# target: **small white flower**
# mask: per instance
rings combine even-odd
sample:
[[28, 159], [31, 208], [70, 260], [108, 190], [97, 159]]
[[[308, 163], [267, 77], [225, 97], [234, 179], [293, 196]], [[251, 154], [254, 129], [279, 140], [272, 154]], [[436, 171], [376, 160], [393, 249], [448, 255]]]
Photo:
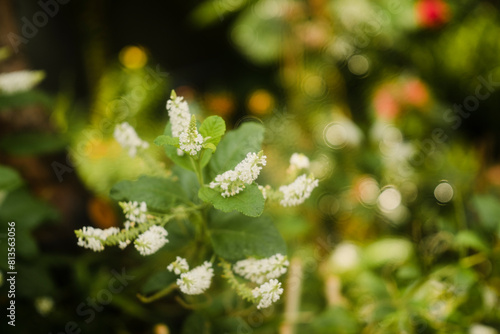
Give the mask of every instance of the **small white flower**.
[[126, 241], [119, 241], [118, 245], [121, 250], [122, 248], [122, 250], [126, 248], [130, 243], [132, 241], [128, 240], [124, 240]]
[[215, 180], [208, 185], [213, 189], [219, 187], [222, 191], [222, 196], [225, 197], [233, 196], [237, 194], [245, 188], [245, 184], [250, 184], [257, 179], [263, 166], [266, 166], [266, 156], [260, 152], [259, 154], [251, 152], [246, 155], [245, 159], [236, 166], [234, 170], [227, 171], [222, 174], [216, 176]]
[[200, 294], [207, 290], [210, 286], [213, 275], [213, 271], [212, 264], [206, 260], [202, 265], [196, 267], [190, 271], [181, 274], [180, 278], [176, 282], [182, 292], [186, 294], [195, 295]]
[[193, 116], [190, 123], [189, 127], [179, 135], [179, 145], [181, 150], [191, 155], [195, 155], [202, 149], [202, 145], [204, 140], [202, 136], [198, 132], [196, 126], [196, 121], [194, 116]]
[[170, 120], [172, 131], [172, 137], [180, 137], [181, 133], [188, 129], [191, 117], [189, 110], [189, 106], [183, 97], [176, 97], [173, 99], [168, 99], [166, 106]]
[[103, 230], [98, 228], [94, 228], [89, 226], [85, 226], [81, 230], [77, 230], [83, 235], [78, 238], [77, 245], [81, 247], [87, 248], [96, 251], [101, 251], [105, 249], [103, 243], [109, 236], [117, 234], [121, 231], [117, 228], [113, 227]]
[[271, 279], [270, 281], [263, 284], [253, 289], [252, 292], [253, 297], [259, 301], [257, 308], [259, 309], [268, 307], [273, 303], [279, 300], [280, 296], [283, 292], [283, 290], [279, 281], [275, 279]]
[[258, 187], [262, 194], [265, 200], [266, 198], [267, 200], [268, 195], [268, 191], [272, 189], [271, 188], [270, 185], [262, 186], [263, 185], [258, 185]]
[[136, 239], [134, 243], [136, 248], [140, 254], [144, 256], [153, 254], [166, 244], [168, 241], [167, 237], [168, 233], [164, 228], [156, 225], [152, 225], [147, 231], [143, 233]]
[[147, 208], [147, 204], [144, 202], [130, 201], [128, 202], [119, 202], [119, 204], [122, 208], [125, 216], [129, 221], [127, 227], [127, 221], [125, 224], [127, 231], [131, 223], [145, 223], [147, 220], [147, 214], [146, 216]]
[[150, 146], [148, 143], [140, 139], [132, 126], [130, 126], [127, 122], [123, 122], [115, 127], [114, 133], [114, 137], [119, 144], [126, 150], [127, 150], [130, 157], [135, 157], [139, 148], [146, 149]]
[[308, 169], [310, 165], [310, 161], [309, 161], [308, 157], [303, 154], [297, 153], [293, 153], [290, 159], [290, 164], [291, 168], [298, 170], [304, 169]]
[[318, 186], [318, 180], [311, 176], [307, 176], [304, 174], [296, 178], [294, 182], [289, 185], [283, 186], [280, 187], [279, 191], [283, 194], [283, 198], [280, 202], [284, 207], [291, 206], [295, 206], [301, 204], [308, 198], [309, 198], [314, 188]]
[[21, 71], [0, 74], [0, 91], [8, 94], [12, 94], [29, 90], [41, 81], [44, 77], [44, 73], [41, 71], [30, 71], [25, 70]]
[[268, 258], [260, 259], [250, 258], [236, 262], [233, 268], [234, 272], [251, 281], [258, 284], [262, 284], [270, 279], [276, 278], [286, 273], [289, 262], [284, 255], [278, 253]]
[[170, 264], [167, 266], [167, 270], [171, 272], [174, 271], [175, 275], [179, 275], [189, 270], [189, 266], [185, 258], [184, 258], [177, 256], [175, 261]]

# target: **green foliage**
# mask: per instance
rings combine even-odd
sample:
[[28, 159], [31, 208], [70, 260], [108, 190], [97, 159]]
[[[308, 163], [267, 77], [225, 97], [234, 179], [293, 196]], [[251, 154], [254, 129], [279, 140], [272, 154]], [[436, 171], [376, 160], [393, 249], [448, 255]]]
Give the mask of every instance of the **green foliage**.
[[213, 179], [216, 175], [232, 169], [240, 162], [242, 161], [249, 152], [259, 152], [264, 138], [264, 127], [260, 124], [253, 122], [248, 122], [243, 124], [237, 129], [227, 133], [218, 145], [218, 149], [211, 160], [208, 166], [210, 171], [209, 176]]
[[11, 168], [4, 166], [0, 165], [0, 190], [7, 191], [13, 190], [13, 189], [17, 188], [23, 184], [23, 181], [21, 177], [17, 171]]
[[207, 140], [204, 142], [212, 144], [214, 148], [212, 149], [215, 153], [215, 148], [219, 143], [226, 130], [226, 126], [224, 121], [221, 117], [217, 116], [210, 116], [204, 120], [199, 129], [199, 133]]
[[253, 217], [257, 217], [261, 215], [264, 209], [265, 201], [261, 192], [255, 184], [247, 185], [244, 190], [238, 194], [233, 196], [224, 198], [219, 191], [206, 187], [200, 188], [198, 195], [201, 200], [211, 203], [215, 208], [225, 212], [237, 211], [245, 215]]
[[249, 256], [262, 257], [268, 257], [277, 253], [286, 254], [286, 245], [279, 232], [268, 217], [263, 216], [253, 219], [237, 213], [227, 214], [214, 211], [208, 224], [209, 233], [212, 245], [216, 254], [228, 260], [233, 261], [239, 260]]
[[0, 148], [6, 152], [15, 155], [36, 155], [56, 152], [61, 151], [65, 148], [67, 144], [66, 140], [59, 135], [44, 133], [20, 133], [3, 137], [0, 141]]
[[171, 207], [179, 204], [188, 202], [187, 198], [179, 184], [169, 179], [163, 178], [145, 176], [141, 176], [137, 181], [122, 181], [117, 184], [111, 189], [110, 197], [118, 201], [135, 201], [140, 202], [144, 201], [152, 210], [162, 212], [168, 212]]

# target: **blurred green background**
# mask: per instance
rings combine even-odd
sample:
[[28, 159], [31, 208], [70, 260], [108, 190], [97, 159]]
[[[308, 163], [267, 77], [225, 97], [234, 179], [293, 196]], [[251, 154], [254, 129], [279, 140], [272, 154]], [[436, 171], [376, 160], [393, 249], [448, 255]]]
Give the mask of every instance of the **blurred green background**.
[[[150, 2], [122, 1], [0, 1], [0, 58], [0, 74], [30, 69], [44, 71], [44, 79], [35, 87], [11, 93], [0, 85], [0, 204], [2, 272], [0, 303], [7, 306], [6, 222], [17, 222], [16, 332], [67, 333], [254, 333], [452, 333], [492, 334], [500, 332], [500, 197], [500, 137], [497, 129], [500, 124], [500, 6], [497, 1], [391, 0], [227, 0]], [[164, 107], [171, 89], [185, 97], [194, 113], [202, 117], [217, 114], [225, 119], [231, 129], [246, 121], [262, 122], [266, 128], [265, 150], [269, 162], [259, 183], [281, 184], [292, 152], [308, 155], [321, 185], [304, 207], [290, 209], [268, 206], [268, 211], [288, 243], [291, 262], [282, 303], [267, 311], [245, 308], [221, 285], [214, 287], [210, 302], [193, 309], [179, 304], [175, 294], [150, 304], [142, 304], [135, 294], [156, 291], [164, 285], [166, 265], [172, 261], [179, 245], [171, 245], [147, 259], [128, 251], [110, 250], [93, 254], [77, 247], [73, 230], [88, 225], [104, 228], [122, 223], [120, 208], [108, 198], [109, 189], [120, 180], [137, 178], [141, 173], [168, 175], [171, 164], [158, 147], [150, 146], [148, 160], [129, 157], [111, 137], [115, 125], [125, 120], [135, 127], [141, 138], [150, 141], [161, 133], [168, 118]], [[108, 301], [109, 281], [124, 269], [133, 278]], [[3, 320], [0, 327], [12, 330]]]

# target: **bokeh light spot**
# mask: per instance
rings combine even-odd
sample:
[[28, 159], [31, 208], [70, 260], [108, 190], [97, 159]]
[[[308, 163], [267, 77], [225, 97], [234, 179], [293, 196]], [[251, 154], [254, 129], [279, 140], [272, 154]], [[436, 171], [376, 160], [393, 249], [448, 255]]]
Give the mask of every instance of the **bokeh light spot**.
[[442, 203], [447, 203], [452, 200], [452, 199], [454, 195], [454, 191], [451, 185], [446, 181], [442, 181], [441, 183], [437, 185], [434, 191], [434, 195], [437, 200]]
[[368, 71], [370, 67], [369, 61], [368, 60], [365, 56], [361, 55], [355, 55], [351, 57], [350, 56], [348, 63], [348, 68], [351, 73], [361, 76], [366, 74]]
[[126, 46], [120, 51], [119, 58], [120, 62], [127, 68], [132, 69], [138, 69], [143, 67], [147, 62], [148, 58], [143, 48], [135, 46]]
[[258, 89], [251, 94], [248, 100], [248, 108], [251, 113], [258, 115], [264, 115], [269, 113], [272, 109], [274, 107], [275, 101], [274, 97], [267, 91], [263, 89]]
[[391, 211], [396, 209], [401, 203], [401, 195], [399, 191], [392, 186], [387, 186], [381, 193], [378, 198], [378, 204], [379, 208], [383, 211]]

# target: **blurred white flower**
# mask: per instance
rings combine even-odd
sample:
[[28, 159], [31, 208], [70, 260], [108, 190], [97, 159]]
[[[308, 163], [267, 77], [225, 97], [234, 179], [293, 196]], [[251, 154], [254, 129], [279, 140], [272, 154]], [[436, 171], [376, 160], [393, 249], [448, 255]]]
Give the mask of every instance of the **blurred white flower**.
[[278, 189], [283, 195], [283, 199], [279, 202], [285, 207], [290, 206], [294, 206], [302, 204], [307, 198], [309, 198], [314, 188], [318, 186], [318, 180], [311, 176], [307, 176], [304, 174], [296, 178], [294, 182], [289, 185], [282, 186]]
[[167, 266], [167, 270], [171, 272], [174, 271], [175, 275], [179, 275], [189, 270], [189, 266], [186, 259], [181, 257], [177, 256], [175, 261], [170, 264]]
[[289, 262], [286, 257], [278, 253], [268, 258], [260, 259], [250, 258], [236, 262], [233, 268], [234, 271], [246, 279], [258, 284], [262, 284], [270, 279], [278, 277], [286, 273]]
[[495, 329], [491, 327], [475, 323], [477, 324], [472, 324], [470, 328], [468, 333], [471, 334], [498, 334], [498, 331]]
[[290, 167], [299, 170], [304, 169], [308, 169], [310, 165], [310, 161], [309, 161], [308, 157], [303, 154], [297, 153], [293, 153], [290, 159]]
[[115, 127], [114, 133], [114, 137], [119, 144], [126, 150], [127, 150], [130, 157], [135, 157], [139, 148], [146, 149], [150, 146], [148, 143], [140, 139], [132, 126], [130, 126], [127, 122], [123, 122]]
[[3, 92], [7, 94], [12, 94], [29, 90], [31, 89], [43, 79], [45, 75], [44, 75], [43, 71], [30, 71], [24, 70], [13, 72], [0, 74], [0, 92]]

